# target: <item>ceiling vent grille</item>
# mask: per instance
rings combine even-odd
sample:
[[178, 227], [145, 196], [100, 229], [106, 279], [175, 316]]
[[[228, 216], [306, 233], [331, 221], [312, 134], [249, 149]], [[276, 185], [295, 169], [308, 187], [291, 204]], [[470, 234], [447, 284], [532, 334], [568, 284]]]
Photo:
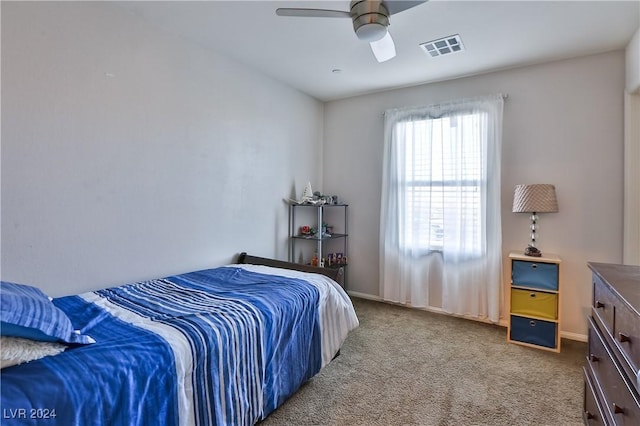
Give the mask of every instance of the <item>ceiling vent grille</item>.
[[453, 53], [459, 52], [465, 50], [459, 35], [455, 33], [455, 35], [448, 36], [440, 39], [434, 40], [420, 44], [420, 46], [428, 56], [433, 58]]

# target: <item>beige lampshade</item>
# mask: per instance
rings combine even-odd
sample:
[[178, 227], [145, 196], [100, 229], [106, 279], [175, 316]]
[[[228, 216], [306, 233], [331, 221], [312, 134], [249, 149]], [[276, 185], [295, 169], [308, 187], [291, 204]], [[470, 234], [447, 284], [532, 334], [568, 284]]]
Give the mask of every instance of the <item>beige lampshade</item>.
[[525, 184], [523, 185], [516, 185], [514, 192], [513, 208], [511, 212], [520, 213], [537, 213], [558, 212], [558, 204], [554, 185], [548, 184]]

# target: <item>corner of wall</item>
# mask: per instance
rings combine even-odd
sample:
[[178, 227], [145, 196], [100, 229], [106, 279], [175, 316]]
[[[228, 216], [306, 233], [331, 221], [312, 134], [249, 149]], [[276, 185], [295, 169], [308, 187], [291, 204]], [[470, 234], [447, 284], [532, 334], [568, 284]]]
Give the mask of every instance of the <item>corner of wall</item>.
[[626, 48], [626, 82], [625, 86], [628, 93], [636, 93], [640, 94], [640, 27], [630, 41]]

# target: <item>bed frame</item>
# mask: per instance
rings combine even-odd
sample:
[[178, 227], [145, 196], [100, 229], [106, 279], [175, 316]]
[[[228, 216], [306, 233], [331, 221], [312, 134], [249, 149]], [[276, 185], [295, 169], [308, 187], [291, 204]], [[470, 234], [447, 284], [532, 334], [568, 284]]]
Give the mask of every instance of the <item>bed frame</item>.
[[324, 268], [272, 259], [248, 255], [246, 252], [241, 252], [238, 257], [237, 263], [242, 264], [248, 264], [269, 266], [306, 272], [316, 273], [324, 275], [334, 280], [344, 288], [344, 267], [334, 268]]

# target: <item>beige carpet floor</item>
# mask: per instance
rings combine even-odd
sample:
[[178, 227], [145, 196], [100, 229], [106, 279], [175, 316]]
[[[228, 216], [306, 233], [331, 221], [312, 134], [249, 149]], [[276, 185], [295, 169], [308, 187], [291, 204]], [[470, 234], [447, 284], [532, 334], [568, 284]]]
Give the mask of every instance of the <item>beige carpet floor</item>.
[[581, 370], [586, 354], [586, 343], [563, 340], [560, 354], [528, 348], [506, 343], [506, 328], [443, 315], [360, 299], [353, 300], [361, 325], [350, 334], [341, 351], [341, 355], [329, 364], [277, 410], [261, 423], [265, 426], [288, 425], [492, 425], [500, 426], [533, 425], [569, 426], [582, 424], [581, 417], [583, 382]]

